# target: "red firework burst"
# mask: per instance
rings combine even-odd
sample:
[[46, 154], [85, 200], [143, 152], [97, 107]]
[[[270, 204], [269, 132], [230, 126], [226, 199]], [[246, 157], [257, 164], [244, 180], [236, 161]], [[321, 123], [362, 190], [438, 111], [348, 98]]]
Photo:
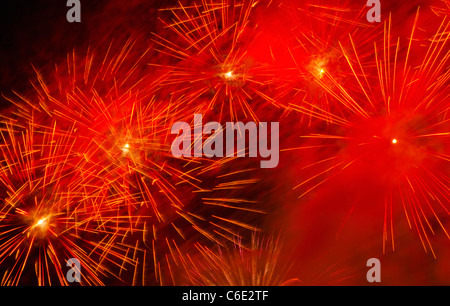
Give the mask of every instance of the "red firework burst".
[[329, 117], [329, 113], [338, 114], [342, 112], [340, 104], [336, 102], [324, 87], [331, 88], [335, 86], [326, 75], [330, 72], [337, 83], [346, 83], [353, 76], [354, 72], [348, 70], [341, 49], [358, 49], [358, 60], [363, 61], [372, 55], [373, 44], [381, 39], [382, 29], [378, 24], [369, 24], [366, 19], [366, 6], [354, 8], [348, 0], [338, 4], [327, 1], [322, 1], [314, 4], [308, 3], [301, 4], [290, 10], [294, 12], [295, 26], [292, 33], [296, 40], [288, 47], [293, 66], [288, 77], [278, 89], [277, 100], [284, 100], [287, 108], [300, 111], [302, 117], [310, 121], [312, 117], [318, 117], [323, 120]]
[[389, 239], [394, 250], [394, 223], [400, 214], [404, 214], [408, 224], [416, 233], [426, 251], [430, 250], [436, 256], [429, 237], [440, 232], [450, 238], [445, 221], [449, 216], [448, 199], [448, 175], [444, 170], [448, 165], [449, 125], [447, 100], [449, 96], [448, 85], [449, 76], [448, 63], [449, 23], [444, 20], [437, 32], [430, 40], [421, 60], [410, 58], [421, 51], [421, 47], [413, 42], [418, 14], [408, 43], [403, 49], [400, 39], [393, 43], [390, 33], [390, 22], [385, 22], [385, 35], [382, 47], [375, 43], [376, 74], [367, 69], [359, 58], [357, 50], [353, 49], [351, 54], [342, 48], [342, 53], [347, 61], [356, 83], [352, 84], [338, 82], [331, 74], [327, 75], [334, 88], [321, 83], [322, 87], [343, 106], [343, 114], [326, 113], [328, 117], [322, 120], [332, 123], [303, 138], [311, 140], [309, 147], [322, 151], [302, 170], [311, 174], [309, 178], [303, 180], [296, 188], [301, 188], [304, 196], [327, 182], [338, 179], [345, 181], [359, 200], [355, 201], [351, 210], [362, 201], [375, 207], [373, 211], [383, 219], [383, 251]]
[[245, 117], [258, 121], [258, 116], [255, 112], [260, 106], [258, 101], [264, 101], [276, 105], [278, 103], [262, 90], [270, 83], [273, 76], [267, 64], [255, 61], [256, 57], [248, 52], [256, 36], [260, 35], [257, 25], [250, 18], [254, 7], [258, 5], [258, 1], [251, 0], [247, 1], [225, 0], [227, 1], [202, 1], [201, 4], [183, 5], [169, 9], [171, 16], [171, 22], [166, 22], [161, 19], [167, 29], [173, 32], [166, 37], [155, 33], [155, 43], [159, 45], [158, 49], [170, 61], [166, 64], [151, 64], [161, 67], [167, 76], [161, 82], [161, 91], [184, 99], [185, 103], [193, 104], [198, 110], [214, 110], [221, 118], [225, 116], [233, 120]]

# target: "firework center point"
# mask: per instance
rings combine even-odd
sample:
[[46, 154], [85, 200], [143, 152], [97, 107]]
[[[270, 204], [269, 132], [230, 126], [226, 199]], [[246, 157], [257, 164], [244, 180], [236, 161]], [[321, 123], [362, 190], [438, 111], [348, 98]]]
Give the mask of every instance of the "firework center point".
[[234, 78], [234, 75], [232, 71], [227, 71], [229, 72], [224, 73], [224, 77], [229, 80]]

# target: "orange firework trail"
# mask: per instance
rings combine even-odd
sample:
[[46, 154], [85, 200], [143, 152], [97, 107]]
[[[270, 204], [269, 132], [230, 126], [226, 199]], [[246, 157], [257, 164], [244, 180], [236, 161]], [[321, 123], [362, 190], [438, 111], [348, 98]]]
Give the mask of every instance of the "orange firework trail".
[[445, 15], [450, 16], [450, 1], [446, 0], [440, 0], [442, 1], [438, 4], [440, 5], [432, 6], [431, 7], [432, 11], [438, 16], [440, 17], [445, 16]]
[[311, 141], [310, 146], [301, 149], [321, 148], [322, 154], [301, 171], [312, 174], [295, 188], [303, 189], [302, 197], [329, 181], [340, 179], [357, 188], [356, 197], [367, 196], [368, 190], [378, 190], [379, 194], [366, 202], [385, 210], [381, 214], [383, 220], [383, 252], [386, 242], [390, 240], [394, 251], [394, 220], [400, 213], [405, 216], [409, 227], [413, 229], [419, 238], [424, 249], [436, 256], [430, 238], [441, 233], [450, 239], [449, 230], [444, 221], [450, 213], [449, 206], [448, 170], [449, 128], [448, 107], [450, 73], [448, 69], [449, 51], [449, 23], [445, 18], [436, 33], [428, 42], [422, 59], [412, 58], [412, 54], [417, 54], [423, 50], [414, 40], [418, 17], [417, 13], [409, 41], [403, 46], [400, 39], [392, 42], [390, 19], [384, 23], [385, 33], [382, 45], [374, 43], [376, 68], [358, 58], [358, 49], [347, 50], [340, 45], [342, 54], [354, 76], [353, 84], [338, 82], [331, 72], [326, 74], [327, 80], [334, 85], [329, 87], [326, 82], [319, 82], [323, 89], [342, 105], [342, 114], [324, 112], [320, 114], [300, 108], [296, 109], [329, 123], [323, 129], [325, 133], [315, 133], [302, 137]]

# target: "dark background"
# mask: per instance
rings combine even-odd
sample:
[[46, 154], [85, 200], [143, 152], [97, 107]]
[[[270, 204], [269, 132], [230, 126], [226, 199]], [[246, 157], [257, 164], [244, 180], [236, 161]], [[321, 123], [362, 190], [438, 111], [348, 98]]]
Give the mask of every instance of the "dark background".
[[[19, 93], [25, 91], [29, 85], [28, 79], [34, 75], [32, 65], [39, 69], [47, 65], [51, 66], [55, 63], [65, 59], [66, 55], [74, 49], [82, 50], [92, 44], [106, 43], [121, 36], [137, 36], [142, 43], [150, 42], [151, 37], [150, 33], [155, 31], [158, 24], [155, 19], [158, 13], [157, 8], [173, 5], [177, 1], [142, 1], [138, 0], [118, 1], [81, 1], [81, 23], [69, 23], [66, 19], [67, 11], [71, 8], [66, 6], [66, 0], [41, 0], [37, 1], [21, 0], [1, 0], [0, 5], [0, 92], [4, 95], [10, 93], [12, 89]], [[6, 103], [3, 98], [1, 102], [2, 106]]]

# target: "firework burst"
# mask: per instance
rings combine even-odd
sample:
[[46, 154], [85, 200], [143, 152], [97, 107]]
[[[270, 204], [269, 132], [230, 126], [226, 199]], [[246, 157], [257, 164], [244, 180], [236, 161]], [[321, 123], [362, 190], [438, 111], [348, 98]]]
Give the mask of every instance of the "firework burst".
[[77, 173], [76, 166], [81, 161], [76, 153], [72, 151], [76, 139], [72, 130], [40, 133], [33, 129], [35, 123], [31, 120], [29, 127], [22, 129], [17, 128], [17, 123], [12, 124], [7, 122], [3, 124], [1, 144], [1, 184], [2, 200], [0, 224], [2, 231], [0, 242], [0, 260], [3, 273], [2, 285], [34, 284], [43, 285], [61, 284], [68, 285], [65, 273], [65, 264], [71, 257], [80, 260], [82, 276], [81, 284], [103, 284], [102, 279], [106, 276], [112, 276], [107, 265], [111, 264], [120, 266], [126, 263], [134, 264], [113, 242], [125, 233], [120, 231], [122, 219], [129, 220], [124, 216], [117, 216], [110, 213], [111, 209], [119, 199], [109, 200], [98, 206], [98, 199], [102, 197], [101, 192], [94, 191]]
[[[112, 235], [107, 242], [102, 241], [103, 250], [96, 260], [106, 263], [111, 273], [122, 281], [135, 284], [147, 284], [151, 282], [147, 276], [152, 269], [158, 283], [163, 285], [166, 281], [161, 264], [177, 245], [186, 241], [206, 240], [221, 244], [220, 240], [230, 240], [232, 236], [242, 231], [256, 230], [256, 226], [236, 217], [236, 212], [261, 213], [255, 202], [232, 196], [231, 192], [257, 182], [252, 179], [238, 179], [243, 173], [248, 174], [251, 169], [218, 175], [218, 170], [228, 168], [233, 158], [215, 160], [199, 158], [191, 159], [175, 158], [171, 153], [171, 143], [176, 135], [171, 135], [171, 127], [174, 122], [185, 119], [191, 111], [180, 102], [159, 98], [153, 92], [153, 81], [142, 88], [143, 78], [134, 78], [140, 62], [148, 53], [133, 55], [133, 43], [129, 40], [116, 54], [110, 45], [103, 58], [95, 59], [96, 53], [88, 51], [86, 56], [77, 57], [74, 52], [68, 56], [67, 66], [56, 65], [54, 79], [44, 81], [45, 75], [36, 69], [36, 81], [32, 82], [35, 93], [28, 96], [16, 94], [19, 99], [9, 99], [16, 107], [8, 120], [15, 130], [23, 130], [23, 126], [31, 126], [30, 135], [67, 135], [71, 146], [57, 156], [71, 166], [78, 192], [84, 199], [82, 207], [65, 207], [69, 214], [83, 213], [86, 230], [95, 233]], [[59, 186], [63, 192], [72, 185]], [[121, 263], [116, 262], [117, 257], [121, 258]], [[119, 79], [117, 73], [125, 78]], [[84, 69], [79, 68], [81, 62]]]
[[[383, 209], [383, 251], [386, 243], [389, 239], [394, 250], [394, 225], [396, 217], [403, 212], [409, 225], [419, 237], [425, 251], [430, 250], [436, 257], [429, 236], [441, 232], [450, 238], [444, 221], [449, 216], [448, 201], [448, 176], [444, 170], [448, 165], [448, 105], [445, 101], [449, 98], [448, 85], [449, 76], [448, 65], [448, 31], [449, 23], [444, 20], [437, 32], [428, 42], [428, 47], [421, 61], [411, 59], [411, 53], [420, 52], [421, 47], [413, 44], [417, 15], [408, 44], [402, 49], [400, 38], [395, 42], [391, 41], [389, 20], [384, 24], [385, 34], [382, 47], [375, 43], [376, 74], [367, 72], [360, 60], [356, 48], [350, 54], [342, 47], [342, 53], [347, 61], [356, 81], [353, 85], [341, 83], [332, 78], [333, 88], [321, 83], [324, 89], [343, 106], [343, 114], [327, 113], [328, 119], [323, 121], [333, 123], [322, 126], [322, 133], [316, 133], [303, 137], [311, 141], [311, 147], [320, 148], [321, 154], [315, 161], [303, 168], [305, 172], [313, 173], [296, 187], [304, 191], [302, 195], [309, 193], [328, 181], [340, 178], [359, 191], [354, 194], [358, 197], [373, 197], [367, 201]], [[400, 52], [404, 52], [404, 62], [400, 61]], [[374, 189], [378, 190], [376, 197], [372, 194]]]
[[365, 18], [366, 7], [355, 9], [348, 0], [338, 4], [327, 1], [312, 4], [308, 3], [299, 5], [289, 11], [294, 11], [295, 27], [292, 32], [295, 40], [289, 47], [289, 53], [293, 65], [288, 78], [278, 89], [277, 100], [283, 100], [288, 109], [299, 110], [303, 117], [309, 121], [314, 117], [318, 117], [325, 121], [328, 117], [327, 113], [342, 113], [341, 106], [323, 87], [331, 88], [335, 86], [328, 76], [332, 75], [334, 81], [338, 83], [346, 83], [356, 72], [348, 70], [345, 58], [342, 53], [342, 49], [358, 49], [358, 60], [363, 61], [372, 55], [373, 43], [381, 40], [382, 28], [377, 24], [369, 24]]
[[199, 4], [177, 7], [169, 9], [172, 17], [170, 23], [161, 19], [167, 29], [173, 32], [169, 39], [155, 33], [155, 42], [159, 51], [170, 59], [169, 63], [162, 65], [151, 64], [164, 70], [166, 77], [160, 82], [161, 90], [182, 98], [185, 102], [193, 105], [198, 110], [214, 110], [221, 119], [224, 115], [233, 121], [243, 117], [258, 121], [258, 117], [255, 112], [260, 106], [255, 106], [260, 100], [276, 105], [276, 101], [260, 89], [265, 87], [270, 82], [273, 75], [265, 63], [256, 62], [254, 56], [250, 55], [248, 51], [255, 37], [259, 35], [258, 26], [250, 19], [254, 7], [258, 5], [258, 1], [251, 0], [247, 1], [225, 0], [227, 1], [203, 1]]
[[270, 237], [265, 239], [260, 237], [260, 234], [253, 234], [249, 245], [247, 246], [239, 239], [234, 241], [232, 245], [227, 248], [219, 246], [213, 249], [197, 244], [196, 246], [199, 256], [185, 258], [187, 268], [188, 281], [191, 285], [216, 286], [276, 286], [295, 283], [299, 279], [288, 279], [289, 270], [291, 265], [285, 261], [283, 247], [281, 240]]

